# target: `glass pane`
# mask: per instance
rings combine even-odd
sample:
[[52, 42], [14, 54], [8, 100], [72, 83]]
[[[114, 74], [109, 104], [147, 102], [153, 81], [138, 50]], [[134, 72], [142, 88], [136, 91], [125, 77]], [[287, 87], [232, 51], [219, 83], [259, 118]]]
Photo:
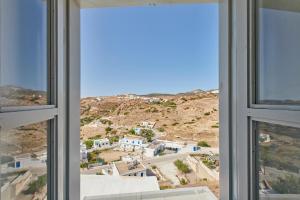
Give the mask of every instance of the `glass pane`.
[[47, 104], [47, 20], [47, 0], [0, 0], [0, 106], [18, 106], [41, 105]]
[[292, 199], [300, 199], [300, 129], [296, 128], [272, 124], [266, 123], [258, 122], [256, 126], [256, 134], [258, 146], [257, 157], [257, 174], [259, 182], [257, 185], [259, 187], [260, 199], [266, 196], [279, 197], [275, 199], [283, 199], [287, 200]]
[[47, 122], [40, 123], [24, 126], [7, 131], [2, 131], [0, 136], [1, 174], [1, 199], [10, 200], [45, 200], [47, 197], [47, 126]]
[[257, 90], [256, 94], [257, 98], [257, 103], [262, 104], [289, 104], [291, 105], [300, 104], [300, 80], [299, 76], [300, 72], [300, 58], [299, 54], [300, 50], [300, 9], [296, 10], [297, 6], [299, 9], [300, 0], [290, 1], [274, 1], [257, 0], [257, 59]]

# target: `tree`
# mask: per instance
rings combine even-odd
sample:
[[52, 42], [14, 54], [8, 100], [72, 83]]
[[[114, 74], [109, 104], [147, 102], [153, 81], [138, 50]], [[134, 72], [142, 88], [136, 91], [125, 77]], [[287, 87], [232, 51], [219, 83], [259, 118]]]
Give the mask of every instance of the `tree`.
[[84, 142], [87, 148], [87, 149], [91, 149], [93, 146], [93, 140], [87, 140]]
[[140, 134], [142, 134], [140, 135], [146, 138], [148, 142], [152, 142], [152, 138], [154, 137], [154, 132], [152, 130], [148, 129], [142, 129]]

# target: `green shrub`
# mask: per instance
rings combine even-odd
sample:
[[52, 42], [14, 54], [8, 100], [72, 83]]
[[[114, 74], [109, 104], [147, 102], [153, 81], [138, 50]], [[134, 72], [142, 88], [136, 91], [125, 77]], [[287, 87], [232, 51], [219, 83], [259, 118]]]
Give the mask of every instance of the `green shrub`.
[[299, 194], [300, 192], [300, 177], [299, 177], [292, 175], [287, 175], [283, 178], [284, 177], [278, 177], [276, 181], [272, 182], [272, 188], [276, 191], [281, 194]]
[[180, 171], [185, 174], [190, 172], [191, 171], [188, 166], [187, 164], [183, 163], [184, 162], [180, 160], [176, 160], [174, 163], [175, 165], [178, 169]]
[[156, 165], [152, 165], [151, 168], [155, 170], [156, 168], [157, 170], [157, 166]]
[[217, 125], [212, 125], [211, 128], [219, 128], [219, 125], [215, 124]]
[[102, 138], [102, 136], [100, 135], [95, 135], [97, 136], [89, 137], [89, 140], [97, 140]]
[[172, 189], [172, 186], [160, 186], [160, 190], [163, 190]]
[[155, 135], [153, 131], [149, 129], [142, 129], [140, 133], [141, 136], [147, 139], [148, 142], [152, 142], [152, 139], [154, 136]]
[[159, 132], [164, 132], [166, 130], [162, 127], [161, 127], [159, 128], [158, 129]]
[[136, 133], [134, 129], [130, 129], [129, 132], [129, 134], [134, 135], [136, 135]]
[[210, 114], [210, 112], [208, 112], [204, 113], [205, 116], [209, 116]]
[[205, 164], [209, 169], [215, 169], [216, 168], [215, 164], [211, 161], [205, 160], [202, 161], [204, 165]]
[[110, 144], [112, 144], [116, 142], [119, 142], [119, 136], [114, 136], [109, 138]]
[[93, 146], [93, 140], [87, 140], [84, 142], [87, 148], [87, 149], [91, 149]]
[[180, 179], [180, 184], [183, 185], [187, 185], [187, 181], [183, 178]]
[[105, 130], [107, 134], [108, 133], [113, 130], [111, 127], [107, 127]]
[[23, 193], [25, 194], [33, 194], [38, 191], [42, 189], [45, 185], [46, 187], [47, 181], [47, 175], [45, 174], [46, 175], [39, 176], [38, 179], [29, 184], [29, 188]]
[[202, 147], [212, 147], [205, 141], [199, 141], [197, 145], [197, 146]]
[[177, 104], [175, 102], [171, 101], [167, 101], [163, 103], [163, 106], [172, 108], [176, 108], [177, 106]]
[[88, 163], [81, 163], [80, 166], [80, 168], [88, 168]]

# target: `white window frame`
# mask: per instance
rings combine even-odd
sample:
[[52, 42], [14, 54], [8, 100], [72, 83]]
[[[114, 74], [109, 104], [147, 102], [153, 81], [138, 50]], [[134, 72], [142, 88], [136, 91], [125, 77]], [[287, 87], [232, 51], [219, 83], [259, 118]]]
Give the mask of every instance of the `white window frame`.
[[[233, 183], [233, 190], [234, 199], [244, 199], [257, 200], [255, 162], [255, 137], [254, 122], [264, 122], [286, 126], [299, 127], [300, 121], [300, 106], [278, 105], [270, 105], [256, 104], [255, 93], [256, 88], [255, 71], [256, 65], [255, 50], [255, 38], [256, 34], [255, 27], [255, 21], [256, 13], [254, 5], [255, 0], [233, 0], [234, 9], [232, 13], [235, 27], [232, 29], [235, 31], [233, 43], [232, 54], [234, 58], [232, 76], [233, 86], [234, 91], [233, 98], [234, 107], [232, 116], [234, 120], [235, 127], [232, 132], [233, 136], [233, 147], [237, 149], [233, 151], [233, 170], [234, 168], [233, 180], [237, 183]], [[277, 5], [280, 5], [280, 1], [275, 2], [271, 0], [266, 0], [264, 6], [271, 7], [275, 9], [282, 9]], [[286, 9], [292, 8], [300, 10], [299, 1], [296, 6], [295, 1], [285, 0], [290, 2], [290, 7], [281, 8]], [[270, 199], [267, 197], [262, 197], [262, 199]]]
[[[233, 126], [232, 115], [232, 94], [233, 92], [231, 87], [232, 73], [232, 42], [234, 38], [232, 36], [232, 14], [231, 16], [232, 5], [230, 0], [224, 0], [219, 2], [220, 10], [220, 28], [219, 32], [220, 38], [220, 47], [219, 51], [220, 65], [220, 126], [220, 160], [221, 164], [220, 179], [220, 199], [225, 200], [233, 199], [232, 176], [233, 178], [232, 167], [233, 156], [232, 153], [232, 130]], [[68, 146], [68, 161], [69, 163], [66, 169], [69, 170], [67, 181], [67, 199], [79, 200], [80, 182], [80, 174], [79, 169], [70, 166], [79, 166], [79, 123], [80, 115], [79, 111], [73, 108], [79, 108], [80, 104], [80, 83], [79, 79], [80, 75], [80, 6], [76, 0], [67, 0], [67, 7], [67, 66], [68, 70], [67, 74], [69, 78], [68, 81], [69, 86], [67, 90], [69, 94], [68, 103], [70, 108], [67, 112], [69, 122], [67, 125], [69, 128], [68, 143], [73, 145]], [[156, 0], [155, 4], [170, 2], [163, 0]], [[204, 3], [211, 2], [218, 2], [213, 0], [205, 0]], [[178, 2], [187, 3], [183, 0], [174, 2]]]
[[48, 176], [48, 189], [47, 194], [49, 200], [65, 199], [66, 183], [65, 177], [66, 151], [65, 145], [66, 139], [65, 135], [66, 131], [65, 119], [66, 113], [64, 109], [66, 100], [64, 97], [65, 89], [65, 62], [65, 49], [64, 40], [65, 36], [64, 29], [65, 31], [64, 15], [66, 14], [64, 0], [47, 0], [47, 7], [48, 25], [47, 29], [48, 37], [47, 45], [48, 51], [48, 71], [47, 75], [48, 85], [47, 92], [49, 105], [33, 106], [24, 106], [2, 107], [0, 109], [0, 132], [35, 123], [47, 121], [48, 123], [47, 152], [48, 162], [47, 166], [48, 170], [47, 174]]

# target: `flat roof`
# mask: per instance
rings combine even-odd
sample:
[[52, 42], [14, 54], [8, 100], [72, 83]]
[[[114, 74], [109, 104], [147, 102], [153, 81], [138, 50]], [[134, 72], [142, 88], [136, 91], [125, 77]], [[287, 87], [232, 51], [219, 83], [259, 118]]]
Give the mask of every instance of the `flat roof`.
[[131, 193], [115, 195], [109, 195], [93, 196], [95, 197], [90, 196], [85, 198], [84, 200], [217, 200], [217, 199], [214, 195], [208, 188], [209, 187], [196, 187], [194, 188], [184, 188], [167, 190], [163, 190], [148, 192], [135, 193]]
[[[120, 195], [126, 193], [134, 193], [154, 191], [159, 191], [159, 185], [156, 177], [129, 177], [121, 176], [99, 175], [81, 175], [81, 182], [80, 180], [81, 188], [81, 200], [92, 198], [101, 195], [107, 196], [116, 195]], [[100, 198], [105, 200], [106, 198]]]
[[116, 162], [114, 163], [117, 169], [118, 170], [120, 175], [125, 175], [131, 173], [139, 172], [147, 169], [146, 168], [143, 164], [140, 163], [136, 164], [134, 168], [130, 169], [129, 168], [129, 167], [131, 163], [129, 161], [129, 163], [122, 161], [118, 162]]

